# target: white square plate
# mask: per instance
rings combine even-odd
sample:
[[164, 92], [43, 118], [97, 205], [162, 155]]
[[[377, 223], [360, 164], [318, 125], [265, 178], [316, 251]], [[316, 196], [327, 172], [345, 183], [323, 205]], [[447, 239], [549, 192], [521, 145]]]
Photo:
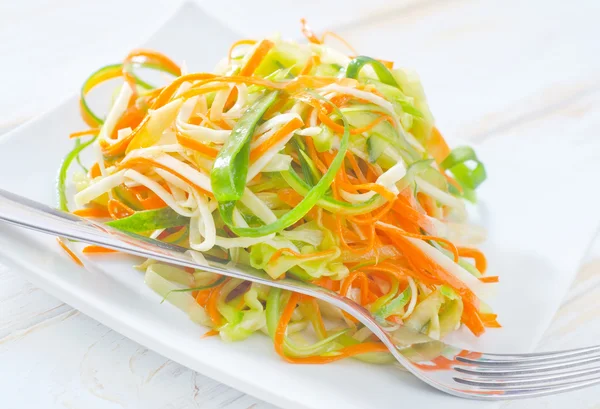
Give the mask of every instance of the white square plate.
[[[259, 334], [244, 342], [228, 344], [216, 338], [200, 339], [205, 330], [191, 322], [175, 308], [165, 304], [143, 284], [143, 275], [132, 269], [133, 260], [122, 256], [87, 261], [88, 269], [79, 268], [61, 252], [53, 238], [0, 224], [0, 262], [27, 276], [35, 284], [100, 322], [171, 359], [238, 389], [285, 408], [396, 408], [400, 406], [459, 408], [494, 406], [446, 396], [428, 387], [393, 366], [376, 366], [350, 360], [324, 366], [295, 366], [284, 363], [274, 352], [269, 340]], [[600, 169], [600, 160], [588, 158], [600, 149], [576, 144], [556, 126], [527, 135], [509, 134], [490, 140], [478, 147], [478, 154], [486, 163], [490, 177], [481, 190], [480, 212], [490, 235], [486, 245], [491, 275], [501, 275], [495, 307], [504, 327], [476, 340], [463, 331], [453, 338], [459, 343], [487, 351], [526, 351], [533, 347], [547, 326], [559, 304], [594, 233], [600, 217], [596, 216], [590, 180]], [[55, 186], [57, 170], [62, 159], [73, 145], [66, 135], [83, 127], [79, 115], [77, 98], [73, 97], [53, 110], [0, 139], [0, 187], [48, 204], [56, 204]], [[238, 36], [190, 4], [185, 4], [146, 45], [164, 52], [180, 62], [184, 59], [192, 70], [210, 70]], [[574, 209], [571, 198], [577, 196], [578, 208]], [[197, 39], [209, 37], [212, 41], [200, 43]]]

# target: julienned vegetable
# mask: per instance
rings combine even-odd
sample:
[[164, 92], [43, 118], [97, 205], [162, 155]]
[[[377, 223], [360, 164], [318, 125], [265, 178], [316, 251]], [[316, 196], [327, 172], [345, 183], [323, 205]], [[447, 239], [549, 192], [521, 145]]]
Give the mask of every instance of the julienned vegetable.
[[[66, 156], [59, 178], [60, 207], [67, 209], [67, 179], [69, 166], [86, 147], [95, 152], [86, 175], [73, 176], [79, 215], [106, 219], [109, 226], [187, 247], [195, 260], [205, 264], [204, 254], [261, 269], [276, 279], [286, 275], [315, 283], [354, 299], [386, 325], [404, 324], [437, 340], [464, 324], [475, 336], [498, 324], [484, 297], [496, 277], [485, 277], [485, 256], [470, 243], [450, 241], [451, 237], [481, 237], [480, 228], [467, 224], [464, 199], [475, 200], [475, 190], [486, 178], [485, 168], [471, 147], [450, 149], [435, 126], [420, 83], [414, 73], [394, 68], [392, 63], [364, 56], [351, 58], [331, 49], [305, 28], [310, 45], [275, 39], [235, 42], [227, 58], [211, 73], [182, 74], [178, 65], [164, 55], [150, 50], [135, 50], [120, 64], [106, 66], [92, 74], [81, 89], [82, 116], [92, 129], [71, 134], [73, 138], [88, 137]], [[352, 356], [371, 362], [384, 362], [388, 357], [382, 344], [372, 341], [366, 329], [332, 307], [305, 296], [200, 271], [182, 269], [149, 260], [142, 265], [148, 285], [163, 298], [188, 313], [192, 320], [212, 328], [211, 333], [231, 342], [261, 331], [273, 339], [276, 352], [291, 363], [326, 363]], [[106, 117], [92, 111], [84, 98], [94, 88], [114, 79], [121, 79]], [[135, 74], [139, 66], [170, 74], [175, 79], [164, 86], [150, 84]], [[83, 249], [86, 258], [105, 251], [101, 247]]]
[[127, 217], [108, 222], [107, 224], [121, 230], [135, 233], [150, 232], [160, 229], [164, 229], [168, 228], [181, 226], [189, 224], [189, 217], [182, 216], [172, 209], [166, 206], [165, 208], [153, 210], [139, 211]]

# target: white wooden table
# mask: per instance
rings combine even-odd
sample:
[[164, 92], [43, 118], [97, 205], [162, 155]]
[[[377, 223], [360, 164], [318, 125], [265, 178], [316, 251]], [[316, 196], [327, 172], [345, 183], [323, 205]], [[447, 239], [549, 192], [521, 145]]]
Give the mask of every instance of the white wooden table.
[[[441, 129], [450, 134], [468, 139], [499, 138], [506, 134], [562, 130], [582, 144], [598, 136], [600, 128], [600, 30], [600, 1], [531, 0], [527, 2], [504, 0], [474, 1], [461, 0], [340, 1], [282, 1], [269, 6], [267, 0], [238, 2], [224, 1], [203, 3], [209, 12], [247, 34], [258, 36], [279, 30], [288, 36], [297, 36], [297, 19], [304, 15], [316, 27], [333, 26], [363, 52], [415, 67], [421, 74]], [[8, 272], [0, 263], [0, 407], [5, 408], [214, 408], [269, 408], [273, 407], [159, 356], [89, 318], [28, 283], [16, 272]], [[121, 57], [128, 49], [142, 42], [178, 5], [167, 0], [82, 2], [76, 0], [20, 1], [0, 0], [0, 66], [3, 80], [0, 95], [0, 133], [37, 114], [73, 92], [92, 69]], [[543, 350], [574, 347], [598, 343], [600, 329], [600, 239], [591, 248], [568, 295], [538, 349]], [[600, 408], [599, 388], [557, 396], [503, 404], [504, 409], [579, 408]], [[444, 116], [444, 107], [450, 104], [461, 106], [463, 115]], [[600, 222], [600, 214], [590, 216], [590, 222]]]

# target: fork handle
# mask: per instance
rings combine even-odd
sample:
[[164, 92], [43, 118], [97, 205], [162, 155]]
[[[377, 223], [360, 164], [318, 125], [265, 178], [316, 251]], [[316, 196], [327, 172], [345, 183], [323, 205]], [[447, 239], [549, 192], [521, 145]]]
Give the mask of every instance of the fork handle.
[[135, 255], [181, 266], [208, 271], [226, 276], [250, 281], [300, 293], [323, 299], [339, 307], [340, 302], [339, 295], [321, 287], [296, 280], [284, 279], [274, 280], [262, 271], [245, 266], [232, 266], [216, 260], [209, 260], [209, 265], [200, 264], [194, 261], [188, 253], [188, 249], [135, 234], [121, 231], [106, 225], [55, 209], [43, 204], [10, 192], [0, 189], [0, 220], [18, 226], [44, 233], [100, 246]]

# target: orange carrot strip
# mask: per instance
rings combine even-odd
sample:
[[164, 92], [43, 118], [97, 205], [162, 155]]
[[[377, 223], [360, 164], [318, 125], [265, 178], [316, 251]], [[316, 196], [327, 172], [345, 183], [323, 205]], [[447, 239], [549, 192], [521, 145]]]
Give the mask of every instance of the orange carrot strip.
[[333, 37], [335, 38], [346, 46], [352, 53], [352, 54], [356, 55], [358, 54], [356, 50], [349, 42], [339, 35], [331, 31], [328, 31], [324, 32], [321, 38], [321, 43], [325, 43], [325, 40], [327, 36]]
[[306, 64], [300, 73], [300, 75], [310, 75], [312, 68], [320, 63], [320, 58], [317, 56], [311, 56], [308, 60]]
[[481, 277], [478, 279], [482, 282], [487, 283], [495, 283], [499, 282], [499, 277], [497, 276], [486, 276], [485, 277]]
[[433, 127], [431, 133], [431, 134], [426, 146], [427, 150], [439, 165], [450, 153], [450, 149], [444, 138], [436, 127]]
[[167, 205], [159, 196], [152, 192], [147, 198], [140, 198], [138, 195], [138, 199], [146, 211], [147, 210], [152, 210], [167, 207]]
[[346, 155], [346, 157], [348, 160], [355, 174], [359, 180], [362, 184], [368, 183], [365, 176], [358, 163], [354, 154], [350, 151], [348, 151]]
[[229, 63], [231, 63], [233, 51], [239, 46], [242, 45], [252, 45], [256, 44], [256, 40], [246, 39], [241, 39], [243, 40], [239, 40], [232, 44], [232, 45], [229, 50], [228, 55], [228, 59]]
[[472, 248], [463, 247], [459, 247], [458, 250], [460, 257], [472, 258], [475, 262], [476, 267], [481, 273], [485, 273], [487, 269], [487, 260], [484, 254], [480, 250]]
[[219, 331], [214, 329], [208, 331], [201, 336], [202, 339], [214, 336], [219, 335]]
[[137, 157], [129, 160], [125, 163], [121, 162], [118, 166], [121, 168], [131, 168], [136, 165], [143, 165], [155, 167], [162, 169], [174, 175], [195, 188], [200, 192], [211, 197], [215, 197], [212, 193], [205, 190], [188, 179], [182, 175], [168, 167], [163, 165], [148, 158], [141, 157]]
[[381, 230], [391, 239], [393, 244], [403, 253], [409, 264], [416, 271], [422, 271], [425, 276], [433, 274], [433, 278], [436, 278], [447, 284], [458, 292], [461, 296], [466, 305], [467, 303], [475, 307], [479, 302], [477, 298], [467, 285], [440, 266], [410, 242], [398, 228], [394, 228], [378, 225], [377, 228]]
[[70, 134], [69, 137], [71, 139], [78, 138], [83, 136], [96, 134], [99, 132], [100, 128], [93, 128], [83, 131], [75, 132]]
[[57, 238], [58, 243], [61, 247], [69, 256], [76, 264], [83, 267], [85, 265], [83, 263], [71, 249], [65, 244], [61, 238]]
[[189, 137], [185, 135], [178, 131], [177, 134], [177, 142], [182, 146], [197, 152], [212, 159], [216, 158], [219, 153], [219, 151], [211, 147], [206, 144]]
[[118, 200], [114, 199], [109, 199], [107, 209], [110, 215], [114, 219], [121, 219], [133, 215], [135, 211], [123, 203]]
[[182, 83], [190, 81], [198, 81], [193, 87], [198, 87], [211, 82], [242, 83], [248, 85], [258, 85], [270, 89], [284, 90], [289, 93], [293, 93], [302, 89], [311, 88], [319, 88], [334, 83], [347, 86], [353, 86], [357, 84], [357, 80], [345, 78], [310, 76], [301, 76], [289, 81], [280, 81], [276, 82], [256, 77], [243, 76], [239, 75], [235, 76], [219, 76], [215, 74], [205, 73], [193, 73], [178, 77], [170, 84], [162, 89], [160, 93], [152, 105], [151, 109], [156, 109], [167, 103]]
[[107, 209], [96, 207], [91, 207], [89, 208], [85, 208], [76, 210], [72, 212], [73, 214], [81, 217], [90, 218], [106, 218], [111, 217]]
[[221, 284], [213, 288], [208, 297], [206, 306], [206, 310], [211, 320], [215, 326], [219, 326], [221, 322], [221, 315], [218, 309], [217, 304], [219, 297], [221, 293], [221, 290], [227, 281], [227, 280]]
[[268, 53], [274, 46], [275, 44], [269, 40], [263, 39], [259, 44], [249, 59], [244, 67], [243, 66], [238, 75], [243, 76], [251, 76], [258, 67], [264, 58]]
[[314, 33], [307, 24], [306, 20], [305, 18], [301, 18], [300, 23], [301, 21], [302, 29], [301, 27], [302, 34], [306, 37], [308, 41], [314, 44], [322, 44], [322, 42]]
[[303, 121], [298, 118], [293, 118], [292, 120], [283, 126], [278, 130], [267, 140], [262, 143], [251, 151], [250, 156], [250, 161], [254, 161], [269, 150], [270, 148], [274, 146], [281, 141], [287, 136], [303, 125]]
[[305, 144], [306, 142], [308, 152], [311, 159], [316, 165], [320, 172], [324, 174], [327, 170], [327, 168], [323, 163], [319, 157], [316, 150], [313, 139], [312, 137], [306, 137], [305, 140]]
[[[317, 100], [311, 96], [303, 96], [299, 99], [317, 109], [318, 109], [318, 116], [321, 121], [335, 132], [340, 133], [344, 132], [344, 127], [331, 119], [328, 115], [328, 109]], [[363, 127], [351, 129], [350, 133], [354, 135], [369, 131], [380, 123], [387, 120], [394, 126], [393, 118], [388, 115], [381, 115], [369, 124]]]
[[278, 198], [288, 205], [292, 207], [295, 207], [304, 198], [294, 190], [292, 189], [282, 189], [277, 191]]
[[101, 173], [100, 168], [98, 163], [94, 163], [94, 164], [90, 169], [90, 176], [91, 178], [95, 178], [101, 176]]
[[323, 364], [332, 362], [349, 357], [361, 354], [375, 352], [386, 352], [388, 351], [384, 344], [381, 343], [367, 342], [346, 347], [335, 352], [335, 355], [307, 357], [296, 358], [287, 356], [283, 348], [286, 330], [295, 308], [298, 301], [298, 294], [292, 293], [291, 297], [283, 311], [275, 333], [274, 344], [276, 352], [287, 362], [301, 364]]
[[107, 248], [100, 246], [94, 245], [90, 245], [83, 248], [82, 252], [85, 254], [97, 254], [110, 253], [114, 253], [119, 252], [116, 250]]
[[389, 69], [393, 69], [394, 65], [394, 63], [393, 61], [389, 61], [380, 59], [377, 60], [382, 63], [385, 67]]
[[501, 328], [502, 326], [498, 323], [497, 318], [497, 314], [487, 313], [479, 313], [480, 316], [483, 323], [485, 327], [492, 328]]
[[472, 304], [465, 302], [462, 317], [462, 321], [471, 331], [474, 335], [478, 336], [482, 335], [485, 331], [485, 326], [476, 308]]
[[396, 194], [387, 189], [385, 186], [375, 183], [369, 183], [354, 185], [348, 183], [344, 183], [341, 187], [346, 188], [351, 188], [356, 191], [357, 190], [366, 190], [373, 191], [384, 197], [387, 201], [392, 202], [396, 199]]
[[369, 292], [369, 281], [367, 277], [363, 272], [359, 271], [355, 271], [351, 273], [343, 280], [340, 291], [340, 295], [347, 296], [348, 292], [352, 286], [355, 280], [360, 279], [361, 297], [361, 304], [365, 306]]
[[431, 240], [439, 242], [444, 244], [449, 247], [452, 252], [454, 256], [454, 261], [457, 262], [459, 261], [459, 253], [455, 245], [449, 240], [442, 237], [424, 235], [411, 233], [399, 229], [395, 232], [404, 236], [424, 240]]
[[[130, 63], [153, 63], [161, 66], [167, 69], [171, 73], [176, 76], [181, 76], [181, 70], [178, 65], [165, 55], [154, 50], [140, 48], [132, 50], [126, 57], [123, 64], [125, 66]], [[123, 75], [134, 91], [136, 88], [136, 82], [131, 73], [124, 69]]]

